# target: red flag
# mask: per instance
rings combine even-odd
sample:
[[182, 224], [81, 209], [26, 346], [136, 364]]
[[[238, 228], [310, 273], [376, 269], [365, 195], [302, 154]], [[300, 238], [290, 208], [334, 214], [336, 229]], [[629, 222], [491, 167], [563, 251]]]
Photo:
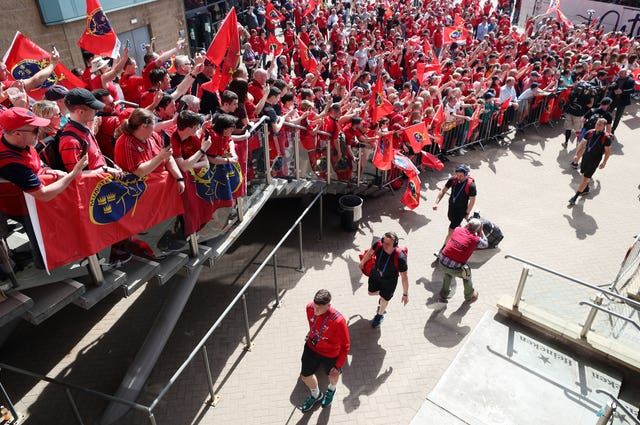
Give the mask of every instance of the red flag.
[[390, 19], [393, 15], [393, 11], [390, 5], [388, 0], [385, 0], [384, 4], [385, 10], [384, 19], [386, 20]]
[[427, 152], [423, 152], [422, 155], [422, 159], [421, 161], [422, 165], [431, 168], [435, 169], [439, 171], [443, 169], [444, 165], [437, 157], [432, 154]]
[[300, 38], [298, 38], [298, 45], [300, 61], [304, 69], [311, 73], [316, 74], [318, 66], [318, 62], [308, 48]]
[[268, 1], [265, 10], [265, 17], [268, 19], [272, 20], [276, 20], [282, 22], [286, 19], [272, 4], [270, 1]]
[[183, 212], [183, 205], [177, 190], [177, 181], [167, 172], [149, 174], [141, 178], [129, 173], [118, 179], [104, 173], [94, 174], [83, 174], [75, 179], [64, 191], [48, 202], [39, 201], [27, 194], [25, 197], [42, 256], [49, 270], [94, 254], [111, 245], [143, 231]]
[[573, 23], [558, 9], [557, 11], [556, 9], [557, 16], [559, 21], [563, 24], [569, 29], [574, 27]]
[[380, 119], [394, 111], [393, 105], [385, 98], [383, 90], [382, 79], [380, 76], [376, 81], [370, 100], [370, 113], [372, 121], [375, 125]]
[[414, 209], [419, 205], [420, 197], [420, 186], [419, 171], [409, 159], [400, 153], [396, 153], [393, 160], [393, 164], [404, 172], [408, 178], [407, 186], [402, 198], [401, 201], [404, 205], [410, 209]]
[[439, 64], [439, 61], [431, 45], [427, 39], [423, 40], [423, 51], [427, 58], [427, 63], [432, 64]]
[[384, 170], [390, 170], [392, 167], [392, 163], [394, 158], [393, 149], [391, 138], [391, 134], [387, 134], [380, 136], [377, 144], [376, 149], [372, 163], [379, 169]]
[[244, 186], [239, 164], [219, 164], [197, 170], [189, 170], [186, 180], [186, 188], [182, 198], [185, 211], [184, 215], [185, 235], [189, 235], [201, 229], [211, 218], [216, 209], [233, 206], [233, 199], [243, 194]]
[[420, 152], [424, 146], [430, 145], [431, 143], [427, 133], [426, 123], [422, 122], [409, 127], [404, 129], [404, 133], [408, 140], [414, 152]]
[[267, 47], [269, 52], [274, 54], [274, 56], [278, 56], [282, 53], [283, 49], [283, 46], [275, 36], [273, 33], [270, 33], [267, 40]]
[[115, 32], [102, 8], [99, 0], [86, 0], [86, 28], [77, 44], [85, 50], [99, 56], [106, 56], [114, 58], [118, 55], [121, 44]]
[[548, 8], [545, 14], [547, 14], [551, 13], [560, 9], [560, 0], [551, 0]]
[[232, 79], [232, 75], [237, 68], [240, 56], [240, 43], [237, 19], [235, 8], [232, 8], [225, 18], [221, 25], [219, 30], [206, 53], [206, 57], [214, 64], [218, 67], [218, 71], [220, 74], [219, 88], [224, 89], [229, 81]]
[[175, 67], [175, 55], [172, 55], [167, 61], [162, 64], [163, 68], [170, 74], [175, 74], [177, 71]]
[[420, 180], [418, 176], [410, 176], [408, 180], [406, 189], [400, 201], [408, 208], [412, 210], [419, 206], [420, 200]]
[[546, 97], [546, 103], [544, 106], [543, 112], [541, 114], [539, 120], [540, 123], [544, 124], [548, 122], [552, 118], [552, 114], [555, 106], [555, 98], [548, 96], [550, 97]]
[[442, 125], [444, 124], [445, 120], [443, 107], [444, 106], [440, 105], [432, 121], [433, 133], [437, 140], [437, 143], [441, 149], [444, 139], [442, 133]]
[[318, 6], [318, 0], [310, 0], [304, 4], [303, 5], [303, 17], [308, 15], [314, 12]]
[[[9, 72], [9, 79], [14, 80], [28, 79], [47, 66], [49, 62], [50, 54], [29, 39], [18, 31], [3, 59]], [[53, 72], [42, 85], [30, 91], [28, 94], [36, 100], [40, 100], [44, 95], [45, 90], [50, 86], [56, 84], [62, 85], [69, 89], [80, 87], [85, 87], [85, 84], [67, 69], [62, 63], [58, 63]]]
[[482, 107], [476, 107], [473, 112], [469, 126], [467, 137], [467, 141], [470, 141], [473, 135], [474, 130], [479, 126], [480, 120], [479, 118], [482, 111]]
[[500, 105], [499, 112], [498, 121], [498, 125], [502, 125], [504, 117], [504, 115], [506, 111], [509, 107], [511, 102], [511, 96], [510, 96]]
[[636, 85], [636, 90], [640, 90], [640, 68], [639, 68], [632, 71], [631, 74], [635, 81]]
[[444, 27], [444, 44], [451, 43], [455, 42], [460, 43], [465, 41], [468, 35], [468, 31], [466, 29], [459, 27]]
[[454, 16], [454, 26], [457, 27], [464, 27], [465, 23], [465, 22], [461, 16], [457, 13]]

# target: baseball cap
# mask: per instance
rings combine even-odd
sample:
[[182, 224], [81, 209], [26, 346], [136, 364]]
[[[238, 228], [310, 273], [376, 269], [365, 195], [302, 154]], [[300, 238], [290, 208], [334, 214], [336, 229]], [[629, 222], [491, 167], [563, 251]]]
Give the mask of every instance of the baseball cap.
[[456, 172], [460, 172], [464, 173], [465, 176], [467, 176], [469, 172], [469, 169], [467, 167], [460, 165], [455, 170]]
[[67, 88], [61, 85], [52, 85], [52, 86], [48, 88], [45, 92], [44, 96], [46, 100], [56, 101], [64, 98], [68, 92]]
[[612, 104], [612, 98], [608, 97], [604, 97], [601, 101], [600, 104], [603, 105], [608, 105]]
[[494, 94], [491, 92], [486, 92], [483, 96], [484, 99], [490, 99], [494, 97]]
[[67, 92], [65, 99], [65, 104], [68, 106], [88, 106], [93, 109], [98, 110], [104, 108], [105, 104], [102, 102], [98, 101], [92, 93], [86, 89], [82, 88], [75, 88]]
[[533, 88], [537, 88], [541, 85], [539, 83], [535, 82], [533, 82], [530, 87], [533, 89]]
[[540, 74], [536, 71], [532, 71], [534, 72], [531, 72], [530, 76], [540, 77]]
[[50, 121], [49, 119], [41, 118], [37, 116], [31, 111], [27, 109], [19, 107], [13, 107], [0, 113], [0, 127], [5, 131], [10, 131], [18, 129], [27, 125], [31, 125], [41, 127], [49, 125]]

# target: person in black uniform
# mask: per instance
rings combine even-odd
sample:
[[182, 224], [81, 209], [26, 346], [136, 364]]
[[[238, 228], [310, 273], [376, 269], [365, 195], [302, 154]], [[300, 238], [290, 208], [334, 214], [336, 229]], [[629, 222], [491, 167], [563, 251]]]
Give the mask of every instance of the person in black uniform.
[[589, 192], [589, 185], [590, 180], [597, 169], [605, 167], [610, 155], [610, 148], [612, 141], [612, 135], [606, 132], [605, 128], [608, 121], [604, 118], [600, 118], [596, 123], [595, 129], [589, 131], [579, 145], [576, 154], [573, 159], [573, 163], [577, 163], [581, 158], [580, 167], [580, 171], [583, 176], [582, 181], [575, 195], [569, 201], [569, 205], [575, 205], [578, 197]]
[[451, 194], [449, 198], [448, 217], [450, 221], [447, 236], [444, 242], [443, 247], [449, 240], [454, 229], [461, 225], [463, 219], [468, 220], [470, 215], [473, 211], [477, 193], [475, 182], [469, 175], [469, 169], [464, 166], [458, 166], [455, 171], [455, 175], [449, 178], [437, 197], [432, 210], [437, 210], [439, 202], [447, 191], [451, 188]]
[[628, 69], [621, 69], [619, 72], [618, 77], [612, 84], [609, 89], [609, 97], [613, 98], [613, 103], [611, 107], [611, 114], [615, 109], [615, 114], [612, 126], [611, 133], [614, 134], [626, 107], [631, 104], [631, 96], [635, 90], [635, 82], [633, 77], [629, 75]]
[[[599, 107], [595, 107], [588, 110], [582, 118], [583, 126], [577, 141], [578, 144], [584, 137], [587, 132], [595, 128], [595, 125], [598, 119], [603, 118], [607, 119], [607, 124], [605, 128], [607, 132], [611, 133], [611, 125], [613, 121], [613, 116], [609, 110], [612, 103], [612, 99], [608, 97], [604, 97], [599, 103]], [[572, 166], [577, 169], [578, 165], [577, 163], [572, 163]]]

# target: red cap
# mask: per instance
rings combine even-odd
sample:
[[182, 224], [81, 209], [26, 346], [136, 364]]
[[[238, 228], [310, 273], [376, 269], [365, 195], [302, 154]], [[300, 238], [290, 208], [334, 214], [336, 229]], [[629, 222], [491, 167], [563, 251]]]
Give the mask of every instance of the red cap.
[[27, 109], [19, 107], [14, 107], [4, 111], [0, 115], [0, 127], [5, 131], [10, 131], [18, 129], [27, 125], [31, 125], [41, 127], [49, 125], [50, 121], [49, 119], [41, 118], [37, 116], [32, 112]]

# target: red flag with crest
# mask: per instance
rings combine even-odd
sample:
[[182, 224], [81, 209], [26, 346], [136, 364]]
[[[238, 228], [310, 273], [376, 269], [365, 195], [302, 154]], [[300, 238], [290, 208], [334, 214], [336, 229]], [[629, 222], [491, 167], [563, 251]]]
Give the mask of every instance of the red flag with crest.
[[223, 90], [231, 79], [233, 74], [237, 68], [240, 56], [240, 43], [237, 19], [235, 8], [232, 8], [225, 18], [221, 25], [219, 30], [206, 53], [206, 57], [217, 67], [220, 74], [219, 88]]
[[99, 0], [86, 0], [86, 26], [85, 30], [77, 44], [85, 50], [99, 56], [107, 56], [113, 58], [117, 58], [121, 44], [115, 32], [102, 8]]
[[270, 33], [267, 39], [267, 47], [269, 52], [274, 54], [274, 56], [279, 56], [283, 51], [283, 46], [276, 37], [273, 33]]
[[377, 168], [383, 170], [391, 170], [393, 161], [394, 158], [392, 140], [391, 141], [392, 135], [388, 133], [380, 136], [377, 144], [376, 149], [372, 163]]
[[547, 10], [545, 14], [547, 14], [551, 13], [560, 9], [560, 0], [551, 0]]
[[382, 118], [387, 115], [388, 115], [394, 111], [393, 105], [385, 98], [383, 90], [382, 82], [382, 78], [380, 76], [376, 81], [370, 100], [370, 113], [372, 121], [375, 124]]
[[299, 55], [301, 64], [305, 70], [314, 74], [318, 72], [317, 67], [318, 69], [318, 63], [316, 59], [313, 55], [308, 48], [300, 38], [298, 38], [298, 43]]
[[303, 5], [303, 17], [308, 15], [314, 12], [318, 6], [318, 0], [310, 0], [304, 4]]
[[479, 126], [480, 120], [480, 115], [482, 111], [482, 107], [476, 107], [473, 112], [469, 126], [467, 137], [467, 141], [470, 141], [473, 135], [474, 130]]
[[273, 5], [270, 1], [268, 1], [265, 10], [265, 14], [266, 18], [273, 20], [276, 20], [282, 22], [286, 19]]
[[410, 159], [399, 153], [395, 153], [393, 160], [393, 164], [398, 168], [402, 170], [408, 178], [407, 186], [402, 198], [401, 201], [407, 208], [414, 209], [419, 205], [420, 199], [420, 186], [419, 171]]
[[467, 39], [468, 33], [466, 29], [459, 27], [444, 27], [444, 44], [451, 43], [462, 43]]
[[442, 148], [443, 141], [442, 128], [443, 123], [444, 124], [445, 120], [443, 107], [444, 106], [440, 105], [433, 119], [431, 124], [433, 129], [433, 133], [437, 140], [439, 147]]
[[417, 153], [421, 151], [423, 147], [431, 144], [430, 140], [428, 136], [426, 126], [424, 122], [419, 123], [404, 129], [404, 133], [408, 140], [413, 150], [413, 151]]
[[[23, 80], [32, 77], [38, 72], [46, 67], [49, 63], [50, 53], [41, 48], [21, 33], [17, 31], [11, 44], [3, 59], [8, 71], [10, 80]], [[85, 84], [68, 69], [63, 64], [59, 62], [55, 67], [52, 73], [43, 84], [32, 90], [27, 94], [37, 100], [42, 99], [47, 88], [55, 84], [58, 84], [70, 89], [81, 87], [85, 87]]]
[[504, 117], [506, 110], [510, 107], [511, 101], [511, 96], [510, 96], [500, 105], [499, 112], [498, 121], [498, 125], [502, 125]]

